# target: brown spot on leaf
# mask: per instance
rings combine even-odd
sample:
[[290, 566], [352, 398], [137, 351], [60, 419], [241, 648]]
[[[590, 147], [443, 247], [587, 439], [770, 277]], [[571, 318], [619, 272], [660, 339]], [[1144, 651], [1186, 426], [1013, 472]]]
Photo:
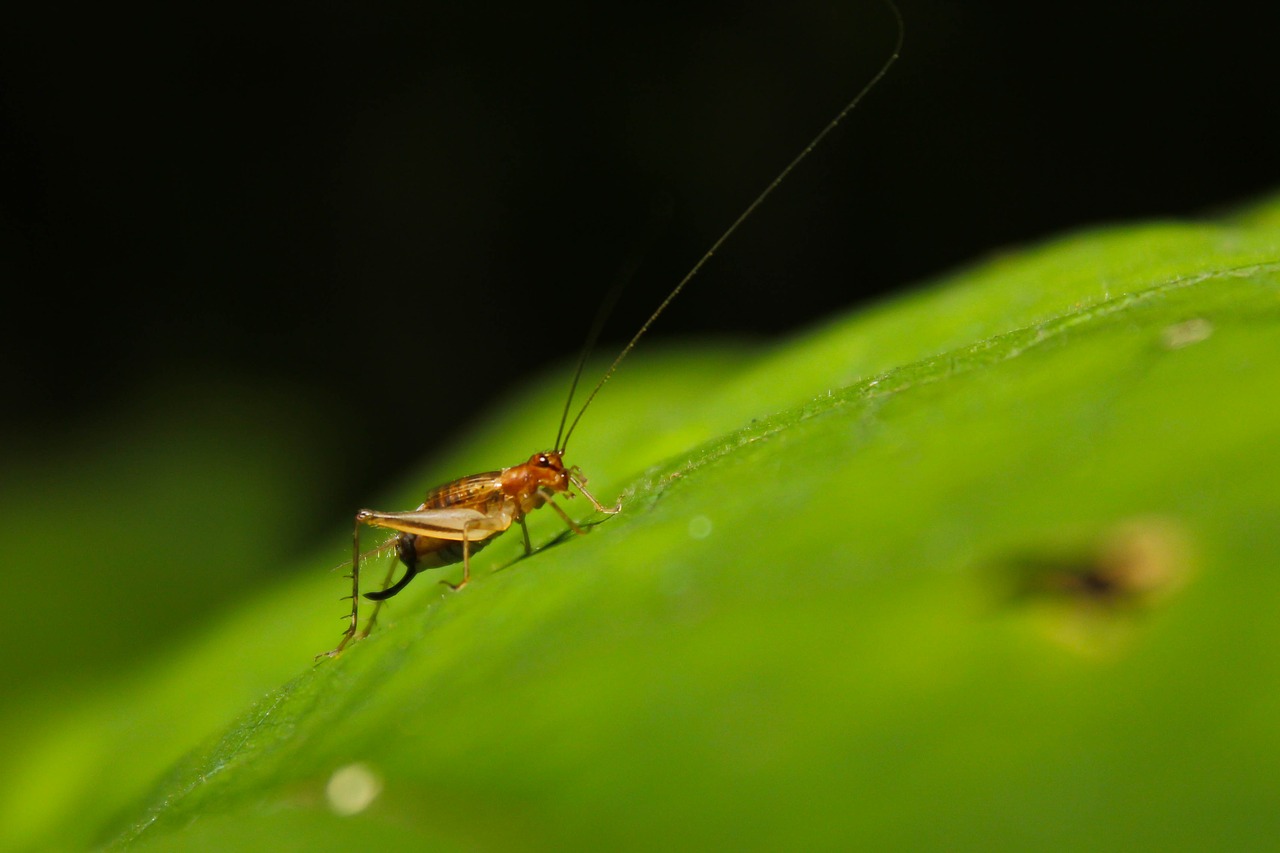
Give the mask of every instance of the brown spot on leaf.
[[1103, 530], [1058, 539], [1020, 551], [1000, 562], [1008, 569], [1010, 600], [1031, 609], [1054, 640], [1083, 653], [1111, 651], [1134, 630], [1139, 617], [1160, 605], [1185, 585], [1190, 575], [1193, 562], [1189, 538], [1182, 526], [1170, 518], [1145, 516], [1123, 521]]

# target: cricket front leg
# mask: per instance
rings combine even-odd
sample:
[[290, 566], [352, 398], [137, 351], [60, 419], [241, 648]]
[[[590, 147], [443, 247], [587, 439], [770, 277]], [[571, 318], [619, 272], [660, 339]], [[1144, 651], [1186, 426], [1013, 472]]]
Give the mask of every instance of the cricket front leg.
[[[539, 490], [545, 505], [549, 505], [575, 534], [581, 535], [587, 533], [590, 529], [584, 529], [570, 517], [567, 513], [556, 501], [552, 492], [544, 488]], [[603, 507], [589, 492], [582, 488], [581, 483], [574, 481], [578, 489], [592, 504], [596, 510], [611, 515], [621, 511], [621, 502], [612, 508]], [[568, 493], [571, 498], [572, 493]]]
[[596, 510], [602, 513], [610, 515], [616, 514], [621, 511], [622, 506], [621, 497], [613, 507], [604, 507], [585, 487], [586, 480], [579, 475], [571, 474], [571, 479], [575, 488], [591, 503]]

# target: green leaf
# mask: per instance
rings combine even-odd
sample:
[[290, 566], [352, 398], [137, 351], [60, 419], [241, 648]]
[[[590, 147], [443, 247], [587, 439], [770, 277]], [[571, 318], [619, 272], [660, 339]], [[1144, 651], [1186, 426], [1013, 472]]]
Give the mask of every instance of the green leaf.
[[[113, 841], [140, 849], [518, 849], [807, 848], [1222, 849], [1255, 847], [1275, 837], [1280, 756], [1280, 488], [1280, 200], [1217, 222], [1105, 227], [997, 258], [769, 349], [640, 350], [587, 416], [570, 452], [603, 500], [621, 492], [625, 510], [580, 537], [564, 534], [551, 512], [531, 525], [538, 551], [522, 559], [519, 535], [504, 536], [477, 558], [472, 585], [455, 595], [424, 574], [391, 603], [371, 637], [314, 666], [310, 657], [336, 642], [344, 580], [324, 572], [342, 545], [303, 561], [309, 573], [255, 595], [199, 639], [89, 701], [42, 720], [13, 759], [0, 817], [14, 844], [61, 848]], [[385, 508], [409, 507], [425, 484], [518, 461], [545, 445], [564, 385], [560, 377], [505, 408]]]

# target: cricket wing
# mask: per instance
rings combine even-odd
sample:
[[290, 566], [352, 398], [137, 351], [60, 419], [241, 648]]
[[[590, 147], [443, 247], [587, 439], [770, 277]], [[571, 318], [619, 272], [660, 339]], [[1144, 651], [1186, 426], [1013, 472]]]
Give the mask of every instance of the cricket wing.
[[439, 486], [429, 492], [425, 497], [422, 505], [422, 509], [449, 509], [461, 506], [475, 508], [489, 504], [502, 495], [501, 488], [500, 471], [492, 471], [461, 478]]

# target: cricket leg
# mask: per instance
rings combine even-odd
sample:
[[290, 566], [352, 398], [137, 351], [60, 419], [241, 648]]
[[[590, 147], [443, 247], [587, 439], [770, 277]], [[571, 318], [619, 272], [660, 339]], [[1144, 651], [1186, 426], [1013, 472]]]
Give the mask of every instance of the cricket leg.
[[545, 504], [551, 506], [573, 532], [579, 535], [585, 534], [587, 531], [580, 527], [548, 494], [544, 498]]
[[334, 649], [316, 656], [317, 660], [322, 657], [337, 657], [347, 645], [356, 636], [358, 621], [359, 591], [359, 569], [360, 557], [359, 536], [362, 519], [357, 513], [353, 531], [353, 548], [352, 571], [350, 576], [352, 580], [352, 592], [350, 598], [352, 603], [348, 626], [339, 644]]
[[464, 527], [462, 540], [464, 575], [462, 581], [456, 584], [450, 582], [442, 579], [440, 583], [449, 587], [454, 591], [458, 591], [467, 585], [470, 579], [470, 568], [469, 564], [470, 554], [470, 540], [467, 535], [469, 531], [468, 527]]
[[612, 507], [604, 507], [585, 487], [585, 480], [579, 476], [571, 477], [574, 486], [593, 506], [599, 512], [610, 515], [616, 514], [622, 510], [621, 496], [617, 503]]
[[518, 519], [521, 526], [524, 541], [525, 555], [529, 557], [533, 552], [530, 539], [527, 528], [526, 520], [524, 515], [520, 515]]

